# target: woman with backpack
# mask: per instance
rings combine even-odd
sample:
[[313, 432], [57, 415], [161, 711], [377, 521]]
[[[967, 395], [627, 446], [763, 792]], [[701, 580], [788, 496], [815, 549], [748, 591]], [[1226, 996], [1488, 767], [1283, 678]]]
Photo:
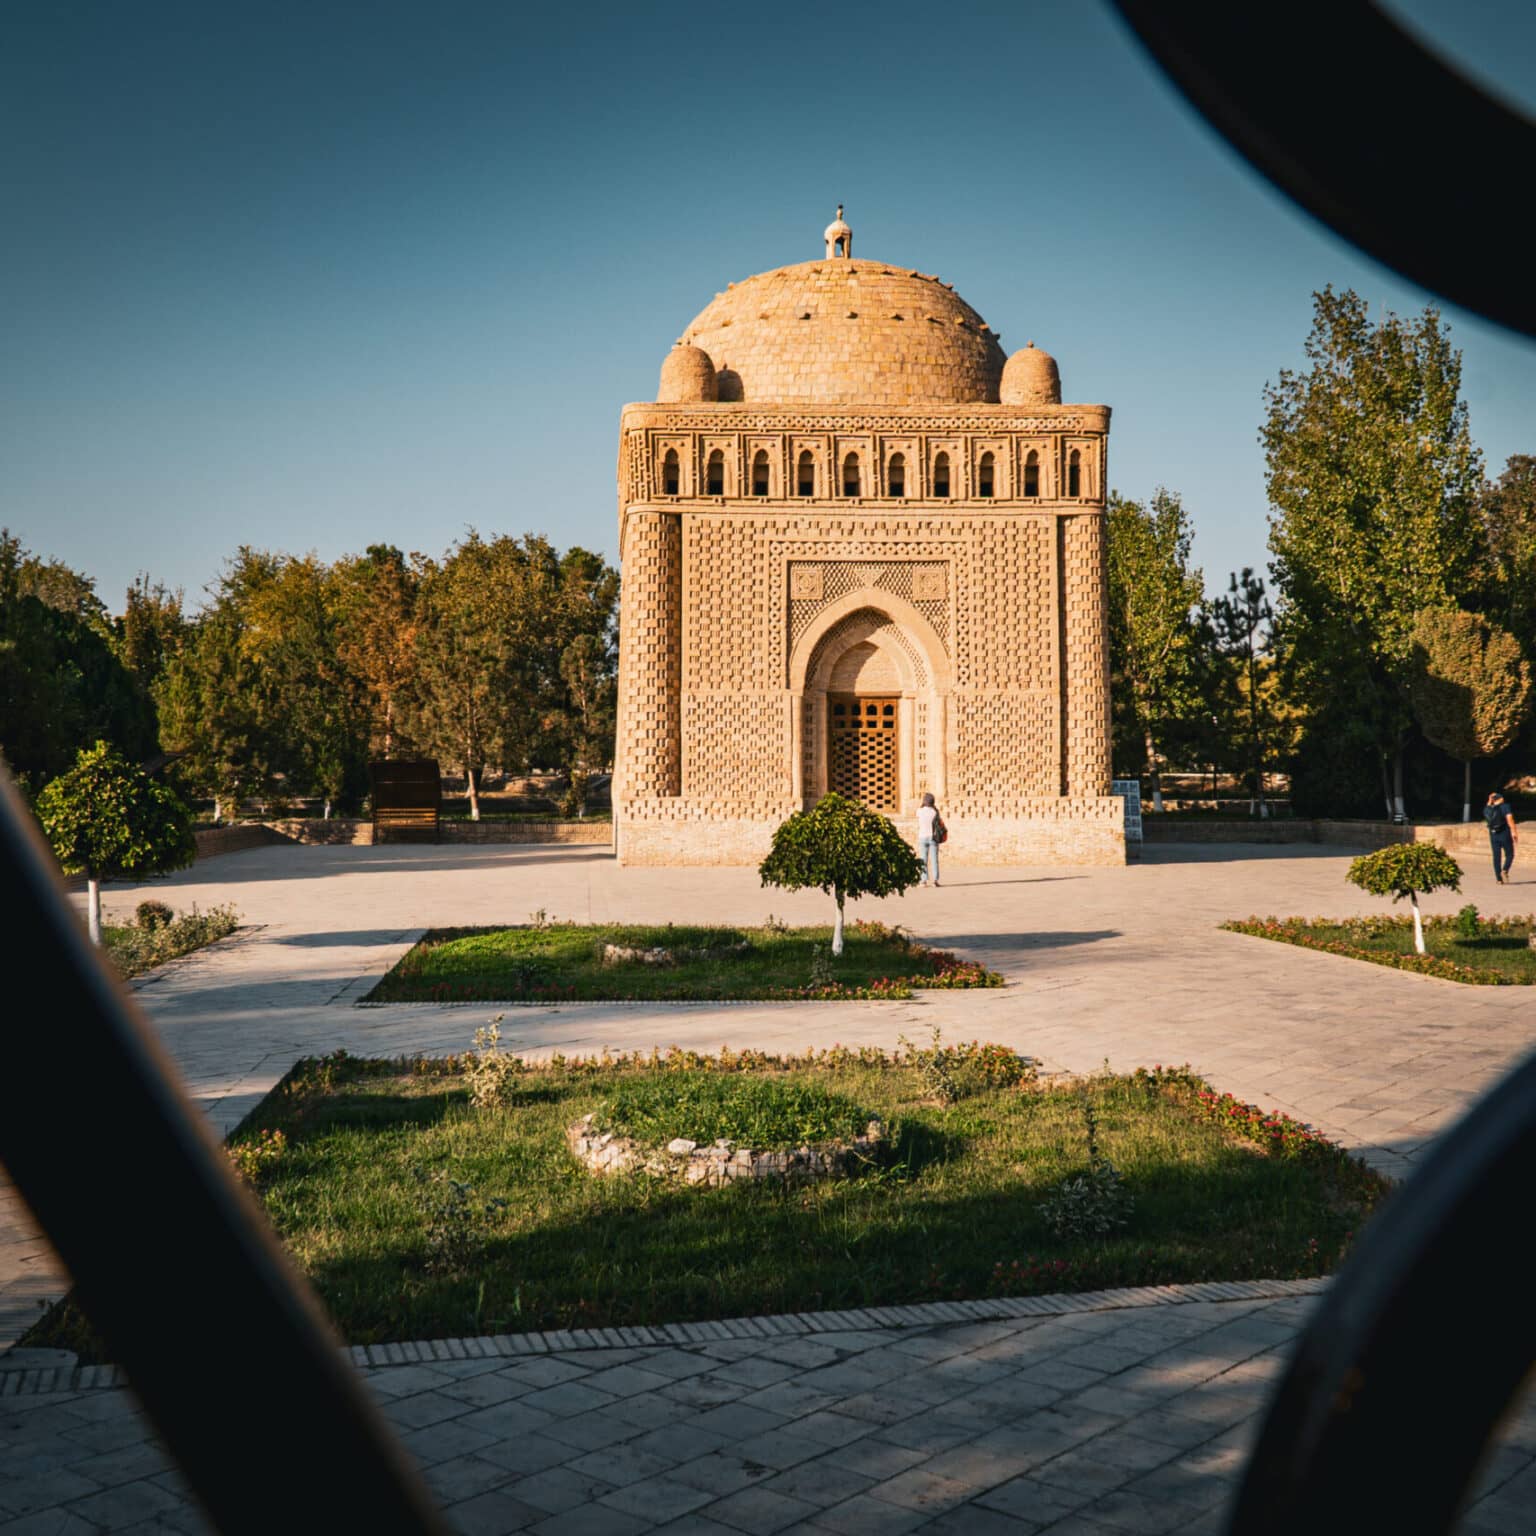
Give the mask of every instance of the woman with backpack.
[[1500, 883], [1508, 883], [1508, 874], [1513, 861], [1518, 834], [1513, 816], [1508, 805], [1496, 789], [1489, 795], [1484, 814], [1489, 831], [1495, 878]]
[[917, 816], [918, 829], [917, 850], [918, 856], [924, 867], [921, 885], [931, 884], [936, 888], [940, 885], [938, 848], [947, 838], [947, 831], [936, 807], [934, 794], [930, 792], [924, 794]]

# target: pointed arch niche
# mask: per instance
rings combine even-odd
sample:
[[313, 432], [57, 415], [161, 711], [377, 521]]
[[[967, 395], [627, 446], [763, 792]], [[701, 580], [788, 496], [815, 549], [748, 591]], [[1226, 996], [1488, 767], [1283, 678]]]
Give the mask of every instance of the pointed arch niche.
[[888, 591], [871, 586], [857, 589], [821, 611], [797, 641], [789, 658], [787, 681], [791, 695], [793, 795], [798, 803], [811, 806], [832, 786], [831, 713], [835, 701], [874, 697], [897, 702], [897, 799], [891, 813], [912, 816], [925, 790], [942, 799], [947, 786], [947, 701], [951, 686], [951, 668], [944, 643], [925, 617], [910, 602]]

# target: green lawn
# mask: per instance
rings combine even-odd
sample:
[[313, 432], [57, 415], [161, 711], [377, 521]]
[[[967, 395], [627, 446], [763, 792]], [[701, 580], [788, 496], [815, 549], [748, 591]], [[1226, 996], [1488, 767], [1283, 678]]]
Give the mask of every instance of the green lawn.
[[[443, 929], [430, 932], [383, 977], [363, 1001], [725, 1000], [791, 998], [906, 997], [913, 988], [998, 986], [1003, 978], [979, 966], [922, 946], [900, 931], [875, 922], [850, 924], [842, 957], [830, 956], [830, 927], [790, 928], [778, 925], [753, 928], [552, 924], [498, 929]], [[602, 955], [607, 944], [637, 950], [668, 949], [678, 963], [662, 966], [635, 960], [605, 965]]]
[[[976, 1069], [956, 1102], [935, 1099], [935, 1077], [905, 1057], [837, 1049], [791, 1066], [761, 1056], [723, 1057], [732, 1071], [852, 1103], [889, 1128], [889, 1151], [863, 1175], [795, 1186], [766, 1182], [708, 1189], [640, 1175], [592, 1175], [579, 1166], [564, 1143], [567, 1126], [661, 1075], [705, 1076], [692, 1055], [523, 1069], [504, 1103], [473, 1108], [458, 1062], [374, 1062], [341, 1056], [299, 1064], [232, 1138], [232, 1155], [255, 1185], [276, 1228], [350, 1342], [371, 1342], [574, 1326], [620, 1325], [1147, 1284], [1311, 1275], [1329, 1271], [1386, 1187], [1380, 1178], [1294, 1124], [1268, 1121], [1177, 1070], [1041, 1088], [1013, 1053], [986, 1047], [951, 1053], [951, 1063]], [[1058, 1236], [1042, 1202], [1089, 1163], [1087, 1106], [1094, 1116], [1100, 1154], [1114, 1164], [1133, 1202], [1125, 1227], [1102, 1237]], [[66, 1306], [36, 1328], [30, 1340], [97, 1352]]]
[[1429, 917], [1424, 924], [1427, 955], [1419, 956], [1414, 949], [1411, 915], [1354, 919], [1254, 918], [1223, 924], [1227, 930], [1470, 984], [1501, 985], [1536, 985], [1536, 950], [1529, 944], [1536, 918], [1479, 919], [1477, 937], [1462, 937], [1454, 917]]

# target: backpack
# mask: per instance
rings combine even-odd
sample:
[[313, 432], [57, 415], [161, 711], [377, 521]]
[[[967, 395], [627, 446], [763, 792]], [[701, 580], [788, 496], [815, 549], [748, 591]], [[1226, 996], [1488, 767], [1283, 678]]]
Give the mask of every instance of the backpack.
[[1490, 832], [1496, 833], [1504, 829], [1509, 817], [1509, 811], [1506, 803], [1484, 805], [1483, 814]]
[[933, 839], [936, 844], [942, 844], [947, 841], [948, 833], [942, 818], [936, 815], [933, 827]]

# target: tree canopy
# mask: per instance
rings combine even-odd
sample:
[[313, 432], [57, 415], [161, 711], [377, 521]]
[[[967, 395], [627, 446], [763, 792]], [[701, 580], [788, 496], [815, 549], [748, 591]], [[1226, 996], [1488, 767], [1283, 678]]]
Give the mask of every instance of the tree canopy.
[[1112, 493], [1108, 506], [1108, 580], [1110, 648], [1121, 739], [1139, 741], [1147, 773], [1154, 776], [1154, 804], [1160, 808], [1159, 749], [1171, 722], [1191, 712], [1197, 695], [1194, 683], [1199, 634], [1196, 616], [1204, 595], [1201, 572], [1189, 564], [1193, 529], [1178, 494], [1159, 487], [1147, 506]]
[[186, 867], [196, 854], [190, 811], [174, 793], [122, 758], [106, 741], [80, 752], [73, 767], [51, 780], [36, 799], [37, 816], [65, 874], [85, 874], [90, 884], [90, 923], [92, 939], [100, 943], [100, 881], [109, 878], [137, 879]]
[[771, 851], [758, 868], [762, 884], [792, 889], [819, 888], [835, 898], [836, 912], [832, 951], [841, 955], [845, 900], [902, 893], [922, 879], [922, 868], [913, 850], [888, 819], [834, 792], [828, 792], [810, 809], [790, 815], [775, 831]]
[[1433, 307], [1414, 320], [1387, 313], [1374, 323], [1361, 296], [1329, 287], [1314, 295], [1313, 324], [1305, 345], [1308, 368], [1280, 371], [1278, 382], [1266, 388], [1267, 413], [1261, 432], [1272, 511], [1270, 541], [1277, 590], [1276, 636], [1291, 689], [1323, 717], [1343, 692], [1381, 760], [1394, 763], [1391, 805], [1402, 814], [1401, 749], [1410, 718], [1405, 684], [1414, 622], [1422, 607], [1456, 605], [1474, 575], [1481, 460], [1471, 438], [1461, 387], [1461, 360]]

